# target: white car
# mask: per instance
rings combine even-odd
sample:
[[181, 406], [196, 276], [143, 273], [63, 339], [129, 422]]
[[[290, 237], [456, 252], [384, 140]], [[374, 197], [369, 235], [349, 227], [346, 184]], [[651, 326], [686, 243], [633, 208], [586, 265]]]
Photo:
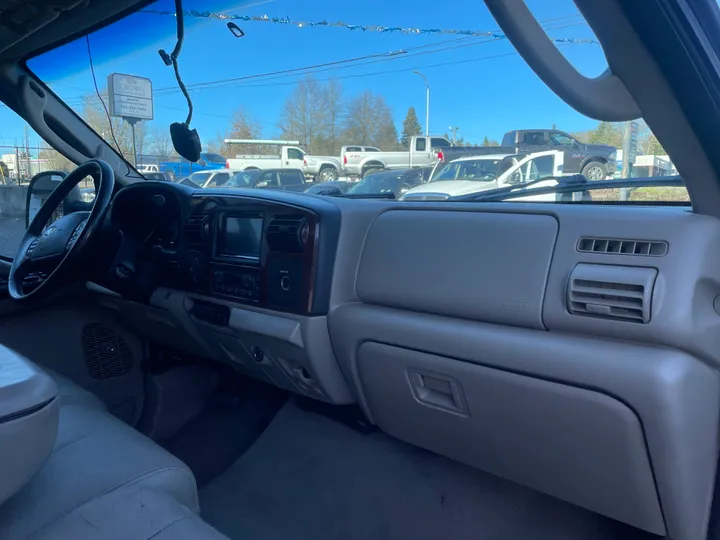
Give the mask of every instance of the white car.
[[[516, 154], [493, 154], [460, 158], [444, 165], [439, 166], [428, 183], [416, 187], [408, 191], [402, 196], [402, 200], [444, 200], [454, 196], [467, 195], [510, 185], [522, 184], [543, 178], [562, 175], [563, 163], [563, 153], [559, 151], [545, 151], [526, 155]], [[553, 186], [553, 179], [547, 182], [538, 183], [537, 187]], [[554, 195], [539, 196], [554, 198]]]
[[150, 164], [138, 164], [136, 167], [137, 171], [141, 173], [160, 172], [158, 165]]

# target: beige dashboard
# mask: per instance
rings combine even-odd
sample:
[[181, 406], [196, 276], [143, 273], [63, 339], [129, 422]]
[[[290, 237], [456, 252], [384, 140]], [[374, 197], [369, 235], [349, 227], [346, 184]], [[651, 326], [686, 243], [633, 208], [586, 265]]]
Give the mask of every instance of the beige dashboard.
[[[341, 216], [328, 315], [314, 316], [280, 313], [221, 300], [231, 311], [230, 324], [221, 329], [191, 316], [193, 302], [219, 300], [168, 288], [156, 290], [148, 307], [103, 294], [99, 302], [147, 336], [232, 365], [250, 375], [298, 393], [337, 404], [357, 402], [371, 421], [396, 437], [657, 534], [667, 534], [676, 540], [702, 540], [707, 526], [718, 454], [720, 403], [720, 222], [685, 209], [501, 203], [453, 205], [336, 199]], [[310, 196], [296, 195], [298, 204]]]

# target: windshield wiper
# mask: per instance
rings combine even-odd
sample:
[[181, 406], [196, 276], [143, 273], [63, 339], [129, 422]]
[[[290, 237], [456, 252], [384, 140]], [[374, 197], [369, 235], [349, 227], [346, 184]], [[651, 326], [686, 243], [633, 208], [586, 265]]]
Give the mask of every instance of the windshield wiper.
[[[680, 176], [614, 179], [610, 180], [590, 181], [580, 174], [566, 177], [548, 177], [523, 184], [510, 186], [468, 195], [451, 197], [446, 200], [459, 201], [492, 202], [524, 197], [530, 194], [535, 195], [571, 193], [602, 189], [629, 188], [637, 188], [653, 186], [668, 187], [686, 187]], [[532, 187], [537, 184], [549, 180], [558, 180], [558, 184], [554, 186], [540, 187]]]

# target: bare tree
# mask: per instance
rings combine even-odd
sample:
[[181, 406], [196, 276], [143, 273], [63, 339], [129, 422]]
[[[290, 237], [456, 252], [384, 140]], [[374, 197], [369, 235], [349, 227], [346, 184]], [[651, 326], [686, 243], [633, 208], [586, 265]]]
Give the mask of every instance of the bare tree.
[[[233, 114], [231, 118], [230, 128], [225, 138], [232, 139], [260, 139], [262, 136], [262, 129], [261, 125], [252, 114], [247, 111], [241, 106]], [[260, 146], [251, 145], [244, 148], [248, 153], [256, 153], [260, 152]]]
[[310, 152], [314, 152], [319, 141], [321, 141], [324, 129], [323, 122], [326, 116], [323, 110], [323, 102], [326, 97], [322, 86], [309, 75], [304, 81], [300, 82], [286, 102], [282, 111], [280, 127], [284, 138], [297, 139]]
[[374, 94], [369, 90], [350, 100], [348, 108], [348, 113], [345, 125], [344, 136], [345, 140], [353, 144], [378, 146], [387, 151], [398, 149], [398, 133], [393, 120], [391, 111], [383, 96]]
[[345, 105], [343, 99], [343, 91], [341, 83], [337, 81], [330, 81], [322, 89], [320, 107], [320, 114], [321, 122], [319, 128], [321, 133], [317, 138], [317, 144], [313, 144], [313, 152], [332, 155], [339, 155], [342, 144], [339, 139], [343, 123], [345, 119]]
[[168, 130], [155, 127], [149, 135], [148, 140], [149, 153], [150, 153], [158, 157], [158, 159], [167, 159], [174, 155], [174, 151], [171, 138]]

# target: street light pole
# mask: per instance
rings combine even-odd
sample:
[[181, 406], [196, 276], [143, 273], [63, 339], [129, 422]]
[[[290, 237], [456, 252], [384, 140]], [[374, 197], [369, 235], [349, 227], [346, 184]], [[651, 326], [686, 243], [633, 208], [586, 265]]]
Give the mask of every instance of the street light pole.
[[426, 85], [426, 118], [425, 135], [429, 137], [429, 124], [430, 102], [430, 90], [429, 83], [426, 76], [422, 73], [416, 70], [412, 72], [418, 75], [423, 78]]

